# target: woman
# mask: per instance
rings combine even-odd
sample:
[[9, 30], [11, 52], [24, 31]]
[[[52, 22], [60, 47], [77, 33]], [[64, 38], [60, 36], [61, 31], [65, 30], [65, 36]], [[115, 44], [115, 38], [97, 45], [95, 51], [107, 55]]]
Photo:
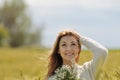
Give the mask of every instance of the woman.
[[[73, 66], [76, 70], [77, 75], [80, 80], [95, 80], [96, 75], [98, 71], [105, 61], [107, 56], [107, 49], [97, 42], [91, 39], [84, 36], [79, 35], [77, 32], [70, 30], [63, 30], [65, 31], [61, 31], [58, 35], [56, 40], [51, 54], [49, 58], [50, 59], [48, 67], [48, 72], [46, 78], [46, 80], [54, 80], [55, 75], [56, 77], [55, 70], [63, 65], [68, 65], [70, 66], [75, 65]], [[93, 59], [90, 61], [86, 62], [82, 65], [78, 65], [79, 56], [81, 51], [81, 45], [83, 45], [92, 51], [93, 55]]]

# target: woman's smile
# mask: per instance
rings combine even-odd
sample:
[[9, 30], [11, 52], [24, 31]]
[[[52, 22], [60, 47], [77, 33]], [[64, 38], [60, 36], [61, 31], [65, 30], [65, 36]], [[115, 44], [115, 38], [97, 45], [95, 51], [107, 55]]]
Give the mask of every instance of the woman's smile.
[[65, 55], [70, 57], [74, 57], [74, 53], [65, 53]]

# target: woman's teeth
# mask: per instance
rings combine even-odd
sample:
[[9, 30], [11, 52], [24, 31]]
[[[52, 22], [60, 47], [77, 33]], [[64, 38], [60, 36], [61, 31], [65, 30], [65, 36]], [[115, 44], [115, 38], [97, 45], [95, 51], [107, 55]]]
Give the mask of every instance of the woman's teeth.
[[65, 55], [71, 56], [75, 54], [72, 53], [66, 53]]

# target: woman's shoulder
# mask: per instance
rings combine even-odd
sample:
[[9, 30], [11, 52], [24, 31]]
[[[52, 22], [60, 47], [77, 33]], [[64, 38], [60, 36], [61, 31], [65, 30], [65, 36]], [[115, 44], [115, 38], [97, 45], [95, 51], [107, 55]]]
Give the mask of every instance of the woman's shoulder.
[[90, 68], [92, 63], [92, 59], [91, 61], [86, 62], [81, 65], [76, 64], [78, 65], [76, 65], [77, 69], [83, 71]]

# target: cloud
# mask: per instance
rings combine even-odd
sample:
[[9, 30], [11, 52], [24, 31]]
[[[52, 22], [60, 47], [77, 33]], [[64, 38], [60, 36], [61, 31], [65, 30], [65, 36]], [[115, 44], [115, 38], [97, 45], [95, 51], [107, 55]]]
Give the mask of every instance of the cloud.
[[113, 8], [120, 8], [120, 0], [25, 0], [28, 5], [33, 6], [37, 6], [46, 8], [50, 8], [51, 6], [51, 8], [59, 6], [79, 6], [83, 8], [102, 8], [106, 9]]
[[[104, 11], [116, 11], [120, 12], [120, 0], [25, 0], [25, 1], [28, 5], [31, 9], [32, 7], [32, 12], [38, 13], [39, 15], [40, 16], [45, 17], [45, 16], [62, 15], [62, 14], [65, 15], [67, 14], [68, 15], [74, 13], [75, 15], [75, 11], [77, 13], [78, 11], [76, 10], [83, 11], [89, 11], [87, 12], [94, 11], [92, 12], [97, 11], [99, 12]], [[80, 14], [82, 14], [81, 12]], [[69, 14], [68, 13], [69, 11]]]
[[[120, 22], [119, 24], [120, 14], [120, 0], [25, 0], [28, 5], [32, 11], [31, 12], [33, 13], [35, 21], [37, 21], [37, 23], [40, 23], [42, 21], [46, 22], [47, 24], [46, 28], [43, 35], [44, 35], [44, 38], [43, 43], [45, 43], [45, 45], [49, 45], [53, 44], [53, 42], [58, 31], [65, 28], [73, 28], [79, 32], [89, 36], [93, 36], [98, 40], [99, 40], [108, 46], [112, 47], [119, 47], [119, 44], [118, 44], [120, 40], [119, 35], [119, 30]], [[116, 41], [116, 43], [113, 43], [113, 41]], [[116, 40], [116, 36], [117, 38], [119, 40]], [[111, 45], [108, 44], [111, 43]]]

